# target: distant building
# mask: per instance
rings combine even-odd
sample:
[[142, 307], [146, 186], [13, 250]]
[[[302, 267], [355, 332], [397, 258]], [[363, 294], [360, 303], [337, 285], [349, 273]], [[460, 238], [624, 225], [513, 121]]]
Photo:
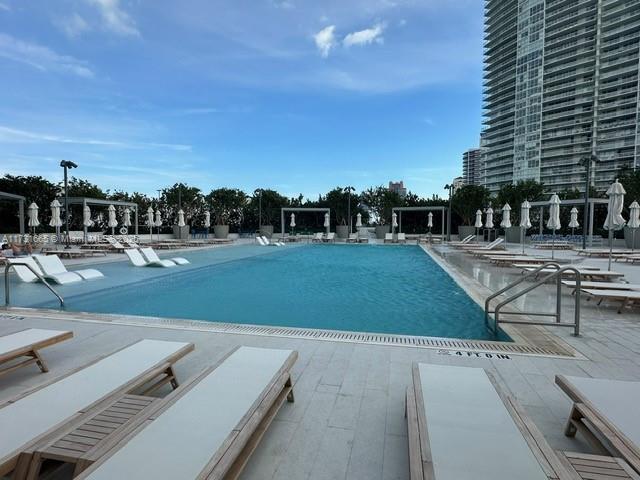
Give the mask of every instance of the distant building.
[[399, 196], [404, 198], [407, 194], [407, 190], [404, 186], [403, 181], [399, 181], [401, 182], [389, 182], [388, 190], [397, 193]]
[[462, 178], [465, 185], [481, 185], [483, 182], [483, 150], [480, 148], [472, 148], [463, 153], [463, 173]]
[[453, 188], [452, 194], [455, 194], [457, 190], [464, 186], [465, 182], [463, 177], [455, 177], [452, 182]]

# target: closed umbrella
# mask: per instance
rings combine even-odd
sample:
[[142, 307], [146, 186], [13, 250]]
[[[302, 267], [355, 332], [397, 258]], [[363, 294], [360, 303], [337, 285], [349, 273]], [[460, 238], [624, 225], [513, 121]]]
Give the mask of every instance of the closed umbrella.
[[132, 225], [130, 217], [130, 209], [126, 207], [123, 213], [123, 218], [122, 222], [123, 226], [127, 227], [127, 228], [131, 226]]
[[607, 216], [603, 227], [609, 231], [609, 244], [610, 248], [609, 257], [609, 271], [611, 268], [614, 231], [622, 229], [626, 223], [626, 220], [622, 217], [622, 213], [624, 201], [624, 196], [626, 192], [621, 184], [616, 180], [609, 188], [606, 193], [609, 197]]
[[56, 241], [59, 241], [60, 237], [60, 228], [63, 224], [61, 217], [61, 206], [60, 202], [56, 198], [50, 203], [51, 211], [51, 219], [48, 226], [55, 227], [56, 231]]
[[632, 253], [635, 245], [635, 237], [636, 229], [640, 227], [640, 206], [636, 200], [629, 206], [630, 216], [627, 226], [632, 230]]
[[433, 214], [430, 212], [428, 215], [428, 223], [427, 225], [430, 231], [433, 227]]
[[40, 225], [38, 218], [38, 212], [39, 208], [35, 202], [34, 202], [29, 205], [28, 210], [28, 226], [33, 229], [33, 235], [35, 238], [35, 228]]
[[474, 226], [476, 230], [476, 238], [475, 240], [477, 243], [478, 239], [477, 238], [479, 234], [479, 229], [483, 228], [482, 213], [482, 212], [479, 208], [476, 212], [475, 217], [475, 222]]
[[526, 200], [521, 204], [521, 215], [520, 220], [521, 234], [522, 252], [524, 255], [525, 234], [527, 229], [531, 228], [530, 213], [531, 204]]
[[570, 212], [570, 221], [568, 225], [568, 227], [572, 229], [572, 236], [576, 235], [575, 234], [575, 228], [577, 228], [580, 226], [578, 220], [578, 211], [576, 207], [573, 207]]
[[356, 226], [357, 228], [362, 227], [362, 217], [361, 213], [358, 213], [356, 217]]
[[116, 217], [116, 211], [114, 206], [109, 204], [108, 209], [108, 221], [107, 225], [110, 229], [111, 227], [112, 234], [113, 236], [115, 232], [115, 228], [116, 226], [117, 228], [118, 224]]
[[155, 213], [155, 226], [158, 227], [158, 232], [157, 230], [158, 237], [158, 241], [160, 240], [160, 236], [159, 238], [160, 232], [160, 227], [162, 226], [163, 222], [162, 223], [161, 213], [159, 209], [157, 209]]
[[210, 217], [210, 213], [209, 211], [205, 211], [204, 227], [208, 229], [211, 225]]
[[560, 217], [560, 200], [557, 194], [554, 193], [551, 197], [549, 201], [549, 218], [547, 222], [547, 228], [551, 229], [553, 233], [552, 236], [552, 259], [554, 259], [555, 231], [561, 228]]
[[507, 203], [503, 206], [502, 211], [502, 219], [500, 224], [501, 228], [503, 228], [505, 232], [505, 246], [506, 248], [507, 240], [507, 229], [511, 227], [512, 226], [510, 216], [511, 209], [510, 205]]
[[398, 215], [394, 212], [393, 211], [392, 218], [392, 233], [394, 233], [395, 229], [396, 228], [398, 227], [397, 216]]
[[329, 213], [325, 213], [324, 220], [324, 226], [327, 230], [327, 234], [328, 233], [330, 232], [330, 217]]
[[149, 228], [150, 235], [150, 239], [152, 239], [152, 232], [154, 225], [155, 227], [154, 216], [154, 212], [152, 207], [150, 206], [147, 211], [147, 217], [146, 224]]
[[88, 228], [92, 226], [93, 225], [93, 221], [91, 219], [91, 214], [90, 207], [86, 204], [83, 208], [83, 218], [84, 236], [84, 240], [85, 244], [87, 242]]
[[485, 228], [489, 229], [493, 229], [494, 228], [493, 217], [493, 210], [490, 206], [486, 211]]
[[184, 227], [185, 225], [184, 212], [181, 208], [178, 212], [178, 217], [177, 226], [180, 227]]
[[290, 220], [290, 227], [293, 228], [296, 226], [295, 218], [295, 214], [293, 213], [291, 213]]

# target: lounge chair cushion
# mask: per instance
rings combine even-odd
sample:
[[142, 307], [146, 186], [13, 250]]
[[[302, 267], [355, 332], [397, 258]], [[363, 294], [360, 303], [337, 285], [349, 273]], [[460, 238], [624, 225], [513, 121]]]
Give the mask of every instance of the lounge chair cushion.
[[170, 260], [164, 259], [160, 259], [156, 253], [152, 248], [148, 247], [146, 248], [142, 248], [139, 250], [145, 258], [149, 265], [158, 265], [164, 267], [170, 267], [178, 265]]
[[147, 261], [143, 258], [140, 252], [136, 249], [125, 249], [125, 253], [129, 259], [132, 264], [137, 267], [142, 267], [147, 265]]
[[[13, 268], [16, 274], [21, 281], [27, 283], [31, 283], [39, 281], [39, 278], [30, 270], [26, 266], [20, 265], [14, 265]], [[7, 262], [11, 264], [20, 263], [24, 263], [28, 264], [31, 268], [37, 272], [42, 276], [44, 276], [44, 274], [40, 268], [36, 263], [32, 257], [22, 257], [20, 258], [7, 258]]]
[[170, 260], [175, 263], [179, 265], [183, 265], [190, 264], [190, 262], [186, 259], [182, 257], [172, 257]]

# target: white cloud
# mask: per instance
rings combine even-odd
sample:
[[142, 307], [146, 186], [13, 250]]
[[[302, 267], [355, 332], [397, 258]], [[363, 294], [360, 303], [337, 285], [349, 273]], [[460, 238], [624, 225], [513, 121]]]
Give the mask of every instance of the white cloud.
[[323, 58], [327, 58], [329, 54], [331, 49], [336, 46], [335, 32], [335, 25], [330, 25], [321, 30], [314, 35], [314, 39], [316, 46], [319, 50], [320, 54]]
[[79, 36], [90, 29], [88, 24], [81, 16], [76, 13], [71, 14], [73, 15], [59, 18], [54, 21], [55, 25], [69, 38], [74, 38]]
[[44, 72], [51, 71], [55, 72], [68, 73], [87, 78], [91, 78], [95, 75], [85, 62], [66, 55], [61, 55], [46, 47], [35, 44], [24, 42], [8, 35], [0, 33], [0, 56], [16, 62], [23, 63]]
[[139, 36], [140, 34], [133, 19], [124, 11], [120, 7], [120, 0], [85, 0], [89, 3], [97, 7], [98, 8], [103, 19], [105, 28], [119, 35], [126, 36]]
[[0, 125], [0, 143], [49, 143], [72, 144], [86, 145], [104, 147], [112, 147], [130, 149], [156, 148], [183, 152], [192, 150], [192, 145], [161, 143], [133, 142], [113, 141], [89, 138], [85, 139], [72, 138], [51, 134], [28, 131]]
[[8, 11], [12, 10], [11, 9], [9, 5], [2, 2], [0, 2], [0, 10]]
[[373, 43], [383, 43], [384, 40], [382, 34], [385, 28], [385, 24], [379, 23], [372, 27], [364, 30], [350, 33], [344, 37], [343, 42], [344, 46], [348, 47], [356, 45], [365, 45]]

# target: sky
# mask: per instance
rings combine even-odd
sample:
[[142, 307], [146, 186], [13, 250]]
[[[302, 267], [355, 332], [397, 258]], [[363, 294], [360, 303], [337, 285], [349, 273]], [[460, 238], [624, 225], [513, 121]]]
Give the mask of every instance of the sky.
[[351, 185], [360, 189], [402, 179], [410, 190], [422, 196], [445, 195], [443, 186], [461, 173], [462, 152], [478, 144], [481, 124], [483, 1], [477, 0], [33, 0], [0, 0], [0, 174], [41, 175], [57, 183], [61, 178], [60, 159], [72, 160], [80, 166], [73, 174], [106, 188], [148, 193], [180, 181], [208, 190], [225, 186], [252, 192], [256, 187], [273, 188], [286, 195], [312, 198], [337, 186]]

